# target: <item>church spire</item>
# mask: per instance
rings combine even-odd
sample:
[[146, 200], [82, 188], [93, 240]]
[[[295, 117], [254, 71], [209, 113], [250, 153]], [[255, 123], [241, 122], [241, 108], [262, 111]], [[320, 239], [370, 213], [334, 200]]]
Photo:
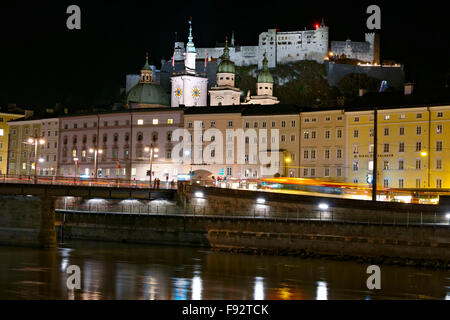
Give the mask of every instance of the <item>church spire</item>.
[[226, 37], [226, 42], [224, 50], [222, 57], [222, 60], [229, 60], [230, 58], [229, 52], [228, 41], [228, 37]]
[[144, 66], [142, 70], [151, 70], [151, 68], [148, 62], [149, 53], [147, 51], [146, 54], [146, 61]]
[[192, 30], [192, 18], [190, 18], [189, 23], [189, 33], [187, 47], [187, 52], [196, 52], [195, 46], [193, 41]]

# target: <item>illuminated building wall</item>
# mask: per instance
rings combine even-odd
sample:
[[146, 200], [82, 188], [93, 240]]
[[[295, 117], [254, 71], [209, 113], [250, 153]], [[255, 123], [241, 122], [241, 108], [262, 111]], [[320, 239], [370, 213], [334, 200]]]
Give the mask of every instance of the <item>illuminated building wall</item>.
[[[450, 188], [447, 168], [450, 162], [447, 150], [449, 141], [445, 141], [445, 134], [450, 128], [450, 106], [426, 107], [378, 110], [378, 154], [377, 169], [378, 185], [383, 187], [400, 188]], [[356, 112], [346, 112], [348, 133], [347, 148], [347, 174], [349, 182], [366, 183], [372, 177], [374, 140], [373, 133], [373, 111], [358, 111]]]
[[5, 113], [0, 113], [0, 174], [7, 174], [8, 150], [8, 138], [9, 132], [8, 121], [15, 120], [24, 116], [19, 114]]
[[307, 178], [322, 178], [334, 180], [345, 180], [346, 174], [345, 168], [346, 148], [345, 142], [346, 140], [346, 117], [343, 110], [328, 110], [324, 111], [302, 112], [301, 117], [301, 148], [300, 153], [301, 161], [300, 176]]

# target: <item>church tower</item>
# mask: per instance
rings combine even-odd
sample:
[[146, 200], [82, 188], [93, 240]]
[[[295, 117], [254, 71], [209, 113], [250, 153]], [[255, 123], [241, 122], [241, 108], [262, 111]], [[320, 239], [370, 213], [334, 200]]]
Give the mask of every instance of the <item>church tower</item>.
[[249, 97], [248, 95], [244, 104], [251, 104], [270, 105], [279, 103], [278, 98], [273, 96], [273, 86], [274, 80], [268, 68], [268, 61], [265, 53], [264, 56], [262, 65], [262, 69], [258, 76], [256, 87], [257, 95]]
[[228, 44], [228, 39], [226, 39], [226, 43], [217, 72], [217, 83], [216, 87], [211, 88], [209, 92], [210, 96], [210, 106], [233, 105], [240, 105], [240, 90], [237, 88], [235, 88], [235, 65], [230, 59]]
[[186, 51], [184, 55], [184, 66], [185, 64], [184, 72], [178, 73], [174, 73], [171, 79], [171, 107], [177, 107], [183, 105], [187, 107], [194, 106], [207, 106], [207, 80], [206, 75], [202, 75], [196, 72], [196, 58], [197, 54], [192, 35], [192, 20], [189, 20], [189, 31], [188, 42], [186, 46]]

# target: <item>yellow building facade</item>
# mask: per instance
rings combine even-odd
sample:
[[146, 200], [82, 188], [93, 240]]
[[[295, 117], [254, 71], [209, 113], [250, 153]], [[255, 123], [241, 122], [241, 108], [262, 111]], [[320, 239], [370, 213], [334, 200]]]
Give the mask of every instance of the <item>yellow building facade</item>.
[[8, 138], [9, 134], [8, 121], [15, 120], [23, 117], [24, 115], [19, 114], [7, 113], [0, 113], [0, 175], [7, 174], [8, 153], [9, 143]]
[[[394, 108], [378, 110], [377, 142], [377, 183], [379, 187], [388, 188], [412, 189], [421, 188], [450, 188], [450, 178], [448, 169], [450, 165], [449, 144], [448, 134], [450, 129], [450, 106], [434, 106], [432, 107]], [[371, 181], [373, 173], [374, 132], [374, 111], [369, 109], [364, 111], [346, 111], [347, 121], [347, 181], [366, 184]]]
[[15, 122], [15, 121], [9, 123], [9, 136], [8, 159], [8, 174], [17, 175], [34, 175], [35, 149], [33, 145], [27, 142], [29, 138], [39, 138], [41, 134], [41, 120], [23, 120]]

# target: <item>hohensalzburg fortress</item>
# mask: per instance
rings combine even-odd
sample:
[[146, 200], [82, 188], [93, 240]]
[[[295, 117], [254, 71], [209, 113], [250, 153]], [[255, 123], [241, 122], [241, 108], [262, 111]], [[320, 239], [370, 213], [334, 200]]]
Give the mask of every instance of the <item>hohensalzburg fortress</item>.
[[[322, 24], [316, 24], [314, 30], [280, 32], [276, 28], [260, 33], [257, 46], [236, 46], [233, 35], [230, 45], [230, 59], [235, 62], [236, 66], [257, 65], [260, 70], [262, 67], [263, 55], [266, 53], [269, 68], [274, 68], [277, 64], [281, 64], [305, 60], [312, 60], [322, 63], [331, 55], [338, 57], [345, 55], [346, 58], [355, 59], [368, 63], [380, 64], [379, 43], [379, 37], [373, 33], [369, 33], [365, 34], [365, 42], [354, 42], [350, 40], [342, 41], [333, 41], [329, 42], [329, 28], [322, 19]], [[219, 46], [212, 48], [197, 48], [197, 59], [211, 58], [219, 59], [223, 53], [224, 46]], [[175, 47], [175, 60], [182, 60], [181, 53], [185, 52], [184, 42], [176, 42]]]

